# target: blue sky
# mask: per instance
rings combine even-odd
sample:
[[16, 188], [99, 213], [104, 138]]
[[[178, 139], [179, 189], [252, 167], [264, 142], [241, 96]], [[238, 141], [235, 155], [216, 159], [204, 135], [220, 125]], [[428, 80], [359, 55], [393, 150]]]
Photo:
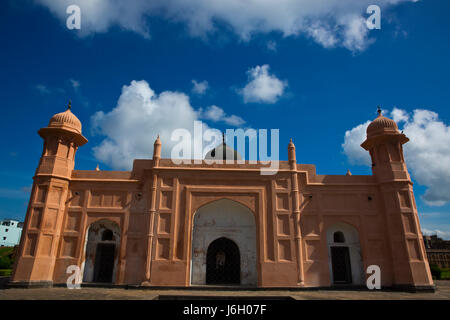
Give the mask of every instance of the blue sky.
[[[211, 14], [213, 28], [207, 23], [187, 21], [187, 17], [161, 14], [161, 10], [136, 6], [136, 10], [145, 12], [124, 20], [107, 9], [100, 13], [78, 1], [82, 10], [82, 27], [80, 31], [66, 29], [65, 1], [1, 1], [0, 6], [0, 84], [2, 151], [0, 177], [0, 217], [24, 219], [32, 178], [42, 151], [42, 140], [36, 131], [46, 125], [52, 115], [65, 110], [68, 100], [72, 99], [72, 110], [83, 124], [83, 133], [90, 142], [77, 150], [76, 169], [91, 170], [99, 163], [102, 170], [116, 169], [117, 165], [101, 146], [107, 140], [114, 142], [115, 136], [107, 134], [115, 123], [109, 113], [118, 106], [125, 108], [134, 101], [130, 96], [153, 90], [158, 107], [164, 106], [160, 93], [167, 92], [183, 108], [195, 111], [186, 119], [199, 118], [210, 126], [222, 130], [236, 127], [226, 122], [226, 116], [208, 118], [206, 111], [213, 105], [245, 122], [239, 126], [260, 129], [280, 128], [280, 158], [286, 161], [288, 140], [292, 137], [296, 145], [298, 162], [316, 164], [318, 174], [345, 174], [348, 168], [355, 174], [370, 174], [370, 169], [358, 152], [344, 150], [345, 132], [349, 131], [349, 137], [358, 135], [357, 127], [376, 117], [377, 104], [390, 114], [394, 107], [409, 120], [401, 122], [406, 134], [423, 135], [424, 144], [413, 144], [408, 153], [412, 167], [407, 163], [415, 183], [414, 187], [422, 228], [450, 238], [450, 179], [446, 167], [450, 161], [450, 152], [445, 142], [449, 140], [450, 106], [450, 42], [449, 2], [444, 0], [411, 2], [378, 1], [382, 10], [380, 30], [362, 31], [362, 38], [349, 39], [349, 35], [336, 30], [347, 30], [346, 16], [341, 11], [356, 13], [361, 17], [369, 17], [359, 4], [316, 15], [289, 34], [290, 26], [283, 22], [291, 17], [273, 16], [256, 8], [249, 17], [241, 14], [242, 20], [230, 18], [228, 12], [202, 10]], [[251, 70], [266, 65], [269, 80], [277, 79], [282, 85], [275, 97], [246, 102], [243, 90], [252, 80]], [[149, 125], [139, 129], [142, 137], [152, 142], [158, 125], [176, 126], [184, 115], [169, 113], [158, 123], [147, 120]], [[194, 92], [192, 80], [207, 81], [207, 88], [202, 94]], [[150, 149], [137, 146], [136, 154], [151, 153]], [[431, 177], [422, 171], [423, 166], [434, 168]], [[246, 19], [259, 18], [261, 23], [249, 24]], [[313, 36], [326, 29], [325, 39]], [[434, 152], [431, 160], [425, 156], [431, 147]], [[417, 113], [413, 118], [414, 110], [421, 109], [429, 113]], [[127, 135], [126, 126], [119, 134]]]

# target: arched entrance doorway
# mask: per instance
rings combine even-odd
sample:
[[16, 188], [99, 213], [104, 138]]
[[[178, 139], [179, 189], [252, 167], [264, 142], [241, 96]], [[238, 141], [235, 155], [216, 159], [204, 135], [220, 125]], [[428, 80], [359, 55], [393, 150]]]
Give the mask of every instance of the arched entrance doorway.
[[90, 225], [88, 230], [85, 249], [86, 257], [84, 264], [83, 277], [83, 282], [106, 283], [115, 283], [118, 255], [120, 240], [120, 229], [116, 223], [108, 220], [100, 220]]
[[206, 284], [240, 284], [240, 254], [238, 246], [233, 241], [223, 237], [212, 242], [209, 246], [207, 252], [206, 282]]
[[360, 250], [360, 244], [357, 230], [349, 224], [342, 223], [338, 223], [328, 228], [327, 233], [327, 238], [329, 258], [330, 277], [332, 284], [338, 285], [340, 284], [355, 285], [359, 285], [363, 284], [363, 267]]
[[[195, 285], [216, 284], [232, 284], [248, 286], [257, 286], [256, 247], [256, 227], [254, 213], [245, 206], [235, 201], [227, 199], [221, 199], [205, 205], [198, 209], [194, 216], [192, 236], [191, 267], [191, 284]], [[227, 275], [221, 276], [219, 271], [225, 271], [224, 267], [227, 271]], [[217, 263], [219, 265], [215, 271]], [[220, 266], [221, 262], [225, 265]]]

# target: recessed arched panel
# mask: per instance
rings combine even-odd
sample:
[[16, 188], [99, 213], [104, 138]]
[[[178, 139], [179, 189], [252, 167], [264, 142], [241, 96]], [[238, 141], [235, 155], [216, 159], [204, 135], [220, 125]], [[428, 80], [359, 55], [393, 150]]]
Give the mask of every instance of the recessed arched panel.
[[[233, 245], [225, 245], [224, 239], [221, 247], [214, 248], [214, 257], [210, 256], [211, 260], [212, 258], [221, 260], [221, 251], [224, 255], [226, 260], [227, 254], [230, 261], [239, 261], [239, 285], [256, 286], [257, 282], [257, 276], [256, 259], [257, 255], [256, 248], [256, 227], [254, 214], [248, 208], [237, 202], [227, 199], [222, 199], [207, 204], [199, 208], [194, 216], [192, 238], [191, 282], [191, 284], [198, 285], [203, 285], [207, 284], [208, 249], [214, 241], [224, 238], [230, 241], [235, 245], [237, 250], [232, 250]], [[236, 260], [236, 252], [240, 254]], [[237, 279], [234, 275], [232, 278]]]
[[89, 226], [86, 234], [85, 249], [85, 260], [82, 265], [84, 282], [109, 283], [115, 283], [116, 279], [118, 255], [120, 247], [120, 227], [114, 222], [109, 220], [103, 219], [95, 222]]
[[327, 241], [329, 262], [330, 278], [332, 284], [343, 284], [362, 285], [364, 281], [363, 264], [361, 256], [360, 242], [357, 229], [350, 225], [345, 223], [337, 223], [327, 228]]

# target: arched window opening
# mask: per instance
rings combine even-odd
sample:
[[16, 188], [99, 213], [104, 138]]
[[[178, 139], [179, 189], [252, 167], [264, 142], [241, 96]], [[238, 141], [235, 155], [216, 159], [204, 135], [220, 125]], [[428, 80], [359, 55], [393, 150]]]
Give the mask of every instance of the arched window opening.
[[233, 241], [223, 237], [212, 242], [209, 246], [207, 252], [206, 284], [240, 284], [240, 254], [238, 246]]
[[102, 241], [112, 241], [113, 239], [113, 232], [111, 230], [107, 229], [103, 231], [102, 236]]
[[345, 239], [344, 234], [340, 231], [336, 231], [333, 236], [335, 244], [336, 243], [345, 243]]
[[364, 276], [362, 259], [360, 249], [360, 243], [357, 229], [349, 224], [338, 222], [327, 229], [327, 239], [329, 254], [329, 260], [330, 280], [332, 284], [360, 285], [364, 283]]
[[118, 251], [120, 247], [120, 227], [114, 222], [106, 219], [102, 219], [93, 223], [89, 226], [86, 234], [85, 251], [85, 258], [83, 270], [83, 282], [106, 283], [115, 283], [117, 270], [118, 258]]

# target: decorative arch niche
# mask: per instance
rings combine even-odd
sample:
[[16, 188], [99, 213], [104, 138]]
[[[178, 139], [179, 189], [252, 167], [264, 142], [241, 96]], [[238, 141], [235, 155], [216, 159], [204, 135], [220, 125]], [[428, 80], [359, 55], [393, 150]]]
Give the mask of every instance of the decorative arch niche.
[[118, 261], [120, 248], [120, 228], [114, 221], [103, 219], [90, 224], [86, 233], [85, 248], [85, 260], [82, 265], [83, 273], [83, 282], [95, 282], [114, 283], [116, 282]]
[[[337, 223], [327, 228], [327, 234], [328, 258], [331, 284], [341, 284], [362, 285], [364, 282], [364, 277], [363, 266], [359, 236], [357, 229], [349, 224], [345, 223]], [[335, 279], [336, 265], [339, 264], [341, 269], [345, 263], [346, 259], [347, 261], [348, 275], [349, 279], [346, 281], [339, 277], [339, 279]]]
[[257, 275], [256, 260], [257, 256], [256, 237], [256, 227], [254, 214], [249, 208], [235, 201], [227, 199], [221, 199], [209, 203], [199, 208], [194, 215], [193, 224], [191, 256], [191, 284], [196, 285], [206, 285], [207, 255], [208, 249], [213, 242], [221, 238], [225, 238], [230, 240], [235, 243], [239, 250], [240, 278], [240, 285], [251, 286], [257, 286]]

